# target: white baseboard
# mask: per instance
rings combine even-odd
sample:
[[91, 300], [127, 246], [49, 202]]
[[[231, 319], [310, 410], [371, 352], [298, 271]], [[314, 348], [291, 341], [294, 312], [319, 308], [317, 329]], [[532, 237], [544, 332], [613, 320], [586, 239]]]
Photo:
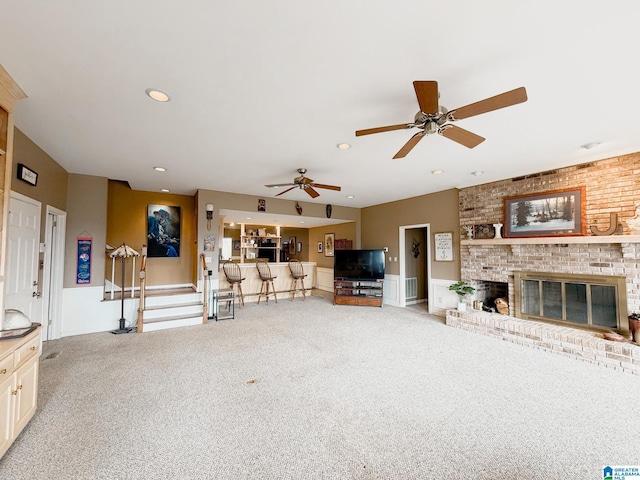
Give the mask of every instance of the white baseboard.
[[400, 306], [399, 297], [400, 299], [399, 283], [400, 275], [389, 274], [385, 274], [383, 286], [383, 304], [386, 305], [396, 306]]
[[334, 271], [332, 268], [316, 267], [316, 283], [315, 288], [323, 291], [332, 292], [334, 291]]
[[457, 307], [458, 297], [456, 293], [448, 289], [449, 285], [456, 282], [448, 279], [439, 279], [431, 278], [431, 290], [432, 294], [429, 299], [429, 313], [445, 317], [447, 309], [454, 309]]

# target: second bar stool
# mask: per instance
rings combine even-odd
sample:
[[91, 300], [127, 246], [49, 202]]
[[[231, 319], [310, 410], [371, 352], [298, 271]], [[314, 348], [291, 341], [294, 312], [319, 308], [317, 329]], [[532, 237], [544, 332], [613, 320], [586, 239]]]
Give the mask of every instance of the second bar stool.
[[260, 291], [258, 298], [258, 305], [260, 302], [261, 296], [265, 296], [268, 302], [270, 293], [271, 295], [272, 293], [277, 304], [277, 298], [273, 281], [277, 276], [272, 275], [269, 267], [267, 261], [257, 261], [256, 266], [262, 283]]

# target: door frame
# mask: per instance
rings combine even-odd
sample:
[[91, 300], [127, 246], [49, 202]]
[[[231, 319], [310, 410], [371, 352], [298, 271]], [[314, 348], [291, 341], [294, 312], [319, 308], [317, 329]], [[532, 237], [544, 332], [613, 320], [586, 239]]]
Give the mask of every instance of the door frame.
[[431, 231], [430, 222], [425, 224], [407, 225], [399, 227], [399, 302], [399, 307], [406, 307], [406, 297], [405, 282], [406, 276], [405, 257], [407, 253], [405, 250], [405, 243], [406, 231], [412, 229], [425, 228], [425, 237], [426, 269], [425, 280], [427, 283], [427, 298], [428, 312], [432, 314], [433, 301], [429, 301], [432, 297], [431, 264], [430, 230]]
[[[45, 328], [43, 334], [45, 340], [57, 339], [61, 337], [62, 325], [62, 313], [63, 281], [65, 250], [66, 216], [66, 212], [46, 204], [44, 258], [43, 280], [42, 293], [43, 297], [42, 324]], [[53, 220], [56, 224], [55, 237], [52, 237]]]

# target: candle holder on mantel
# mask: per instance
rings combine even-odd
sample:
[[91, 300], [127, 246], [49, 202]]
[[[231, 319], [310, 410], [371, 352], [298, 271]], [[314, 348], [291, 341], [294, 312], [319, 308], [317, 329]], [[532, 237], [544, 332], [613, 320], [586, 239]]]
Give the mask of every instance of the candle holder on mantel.
[[494, 223], [493, 226], [495, 230], [495, 233], [494, 238], [498, 239], [503, 238], [501, 232], [503, 225], [502, 223]]

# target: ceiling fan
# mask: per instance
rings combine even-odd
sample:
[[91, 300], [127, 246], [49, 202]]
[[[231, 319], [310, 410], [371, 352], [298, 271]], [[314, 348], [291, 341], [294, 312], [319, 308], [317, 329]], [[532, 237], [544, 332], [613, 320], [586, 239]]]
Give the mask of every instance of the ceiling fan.
[[313, 198], [319, 197], [319, 193], [313, 187], [337, 191], [341, 191], [341, 187], [332, 185], [320, 184], [315, 182], [311, 179], [304, 176], [307, 171], [307, 168], [298, 168], [297, 172], [301, 175], [293, 179], [293, 183], [285, 183], [266, 185], [264, 187], [273, 188], [278, 188], [288, 186], [292, 186], [276, 195], [277, 197], [297, 187], [303, 190]]
[[445, 137], [469, 148], [473, 148], [485, 140], [483, 137], [449, 123], [466, 118], [525, 102], [527, 98], [526, 89], [522, 87], [452, 110], [448, 110], [439, 104], [439, 96], [438, 85], [436, 81], [414, 81], [413, 84], [420, 109], [414, 118], [414, 122], [355, 131], [355, 136], [360, 136], [395, 130], [417, 128], [421, 130], [410, 138], [408, 142], [399, 150], [393, 158], [396, 159], [405, 157], [418, 143], [424, 136], [437, 133]]

